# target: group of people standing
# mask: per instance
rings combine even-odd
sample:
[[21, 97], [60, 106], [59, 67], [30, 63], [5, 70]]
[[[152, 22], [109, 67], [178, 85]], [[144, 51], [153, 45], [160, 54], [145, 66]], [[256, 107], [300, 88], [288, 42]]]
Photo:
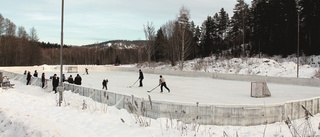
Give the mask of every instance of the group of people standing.
[[[26, 85], [30, 85], [32, 75], [31, 74], [29, 70], [28, 73], [25, 69], [24, 75], [27, 75], [27, 79], [26, 77], [27, 82]], [[41, 80], [42, 84], [42, 88], [44, 88], [46, 84], [45, 75], [45, 73], [42, 73]], [[33, 75], [34, 77], [38, 77], [38, 73], [37, 70], [35, 70]]]
[[[62, 80], [63, 82], [68, 81], [68, 83], [72, 84], [81, 85], [82, 79], [80, 75], [78, 73], [77, 75], [73, 80], [72, 75], [67, 79], [65, 79], [65, 75], [63, 73]], [[49, 78], [53, 80], [52, 81], [53, 90], [56, 94], [57, 92], [57, 88], [59, 84], [59, 77], [57, 77], [57, 74], [55, 74]], [[31, 80], [32, 76], [30, 72], [30, 71], [25, 70], [24, 75], [28, 76], [27, 77], [26, 79], [27, 81], [26, 85], [30, 85]], [[46, 84], [45, 72], [44, 74], [43, 72], [41, 76], [42, 88], [45, 88]], [[38, 77], [38, 73], [37, 70], [35, 70], [33, 75], [34, 77]]]
[[81, 85], [82, 83], [82, 79], [80, 75], [78, 73], [74, 79], [73, 78], [71, 74], [68, 78], [68, 79], [63, 80], [66, 81], [71, 84]]
[[[25, 70], [24, 75], [27, 75], [27, 79], [26, 77], [27, 82], [26, 85], [30, 85], [32, 83], [30, 83], [32, 75], [31, 74], [29, 70], [27, 73], [27, 70]], [[34, 77], [38, 77], [38, 73], [37, 70], [35, 70], [33, 75]]]
[[[64, 74], [63, 73], [62, 80], [64, 82], [66, 81], [71, 84], [81, 85], [82, 83], [82, 79], [80, 75], [78, 73], [74, 79], [73, 78], [71, 74], [68, 78], [69, 79], [66, 79]], [[56, 94], [57, 92], [57, 88], [59, 84], [59, 77], [57, 77], [57, 74], [55, 74], [49, 78], [53, 80], [52, 81], [53, 90]], [[165, 79], [160, 74], [159, 85], [157, 86], [160, 86], [160, 93], [164, 92], [163, 91], [163, 87], [165, 87], [170, 93], [170, 89], [167, 87]], [[143, 81], [144, 77], [143, 73], [140, 68], [139, 71], [139, 78], [138, 76], [139, 83], [139, 87], [143, 87]], [[24, 75], [27, 75], [27, 85], [30, 85], [30, 81], [32, 76], [30, 72], [31, 71], [26, 72], [25, 70]], [[42, 73], [41, 79], [42, 83], [42, 88], [44, 88], [46, 84], [45, 73]], [[102, 89], [104, 89], [108, 90], [107, 86], [108, 80], [109, 79], [103, 79], [102, 84]], [[38, 73], [37, 70], [35, 70], [33, 75], [34, 77], [38, 77]], [[86, 74], [88, 74], [88, 70], [86, 67]]]
[[[71, 84], [81, 85], [82, 81], [82, 79], [80, 75], [78, 73], [77, 76], [73, 79], [71, 74], [68, 79], [66, 79], [64, 74], [63, 74], [62, 78], [63, 76], [62, 81], [64, 82], [66, 81]], [[56, 94], [57, 92], [57, 88], [59, 84], [59, 76], [58, 78], [56, 74], [54, 74], [52, 78], [52, 82], [53, 90]]]

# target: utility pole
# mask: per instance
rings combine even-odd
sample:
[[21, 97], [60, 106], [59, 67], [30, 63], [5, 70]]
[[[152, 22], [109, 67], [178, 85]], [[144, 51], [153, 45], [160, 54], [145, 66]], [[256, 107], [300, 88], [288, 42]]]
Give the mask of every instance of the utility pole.
[[299, 63], [300, 63], [299, 58], [300, 54], [299, 56], [300, 52], [299, 54], [300, 41], [299, 39], [300, 37], [300, 10], [301, 10], [299, 6], [299, 0], [297, 0], [296, 5], [297, 3], [297, 78], [299, 78]]
[[62, 57], [63, 41], [63, 28], [64, 24], [63, 26], [64, 20], [64, 0], [62, 0], [62, 6], [61, 21], [61, 38], [60, 53], [60, 79], [59, 83], [60, 82], [58, 90], [59, 92], [59, 105], [60, 107], [63, 100], [63, 90], [64, 92], [63, 83], [63, 64], [62, 59], [63, 61]]

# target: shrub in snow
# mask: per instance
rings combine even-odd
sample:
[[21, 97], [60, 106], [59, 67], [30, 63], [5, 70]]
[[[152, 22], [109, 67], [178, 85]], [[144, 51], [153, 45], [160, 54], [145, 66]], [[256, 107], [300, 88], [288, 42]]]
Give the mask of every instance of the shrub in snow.
[[313, 78], [318, 78], [319, 80], [320, 76], [320, 67], [316, 72], [315, 70], [315, 74]]

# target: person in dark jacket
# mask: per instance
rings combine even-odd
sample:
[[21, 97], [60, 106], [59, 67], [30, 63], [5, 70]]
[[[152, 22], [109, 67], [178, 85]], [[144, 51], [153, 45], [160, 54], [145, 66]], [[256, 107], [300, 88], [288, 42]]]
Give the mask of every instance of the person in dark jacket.
[[170, 90], [167, 86], [165, 80], [162, 76], [163, 75], [160, 75], [159, 84], [161, 87], [160, 86], [161, 90], [160, 92], [162, 93], [163, 91], [163, 87], [165, 87], [168, 91], [169, 93], [170, 91]]
[[67, 80], [65, 76], [65, 74], [63, 74], [62, 77], [62, 82], [65, 82]]
[[38, 74], [37, 70], [35, 70], [33, 75], [34, 77], [38, 77]]
[[78, 73], [77, 75], [74, 79], [74, 84], [79, 85], [81, 85], [82, 78], [81, 77]]
[[54, 76], [52, 78], [52, 82], [53, 90], [55, 93], [56, 95], [57, 91], [57, 88], [59, 84], [59, 79], [55, 73]]
[[30, 81], [32, 76], [28, 70], [26, 81], [27, 79], [27, 81], [26, 85], [30, 85]]
[[89, 74], [88, 71], [87, 67], [86, 69], [85, 67], [85, 71], [87, 75]]
[[104, 79], [102, 83], [103, 87], [102, 89], [106, 88], [104, 89], [108, 90], [107, 87], [108, 79]]
[[68, 79], [68, 83], [73, 84], [74, 82], [72, 75], [70, 75]]
[[139, 87], [143, 87], [143, 83], [142, 82], [144, 78], [143, 71], [142, 73], [141, 69], [139, 69], [139, 77], [140, 83]]
[[41, 80], [42, 84], [42, 88], [46, 87], [45, 86], [45, 73], [42, 73]]

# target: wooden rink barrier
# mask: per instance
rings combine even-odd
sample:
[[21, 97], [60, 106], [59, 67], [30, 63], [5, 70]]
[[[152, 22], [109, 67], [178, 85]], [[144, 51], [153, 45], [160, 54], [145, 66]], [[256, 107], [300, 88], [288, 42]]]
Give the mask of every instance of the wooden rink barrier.
[[[206, 105], [195, 103], [194, 104], [188, 103], [179, 103], [155, 100], [144, 98], [138, 98], [132, 95], [125, 95], [109, 92], [105, 90], [91, 88], [72, 84], [64, 83], [63, 87], [65, 90], [73, 92], [83, 96], [89, 97], [98, 102], [107, 104], [110, 106], [114, 106], [120, 109], [125, 109], [132, 113], [132, 110], [128, 104], [134, 104], [137, 113], [144, 116], [156, 119], [157, 118], [162, 118], [177, 119], [185, 123], [192, 123], [210, 125], [216, 125], [249, 126], [274, 123], [277, 122], [281, 122], [287, 119], [288, 117], [293, 120], [305, 117], [305, 110], [301, 107], [303, 106], [312, 114], [318, 114], [320, 107], [319, 103], [320, 101], [319, 97], [303, 100], [295, 100], [283, 103], [276, 104], [254, 105], [228, 105], [214, 104]], [[24, 82], [26, 75], [0, 70], [3, 74], [13, 80]], [[41, 82], [40, 78], [34, 78], [32, 84], [35, 86], [41, 86]], [[149, 70], [153, 73], [160, 72], [160, 70]], [[312, 86], [315, 82], [311, 82], [308, 80], [304, 83], [311, 83]], [[267, 77], [262, 77], [267, 81], [272, 81]], [[118, 71], [114, 68], [105, 68], [115, 71]], [[171, 71], [167, 72], [162, 72], [170, 75]], [[120, 72], [125, 70], [119, 69]], [[200, 74], [204, 76], [208, 74]], [[275, 80], [279, 82], [283, 80]], [[259, 77], [254, 79], [259, 79]], [[179, 74], [183, 74], [184, 72]]]

